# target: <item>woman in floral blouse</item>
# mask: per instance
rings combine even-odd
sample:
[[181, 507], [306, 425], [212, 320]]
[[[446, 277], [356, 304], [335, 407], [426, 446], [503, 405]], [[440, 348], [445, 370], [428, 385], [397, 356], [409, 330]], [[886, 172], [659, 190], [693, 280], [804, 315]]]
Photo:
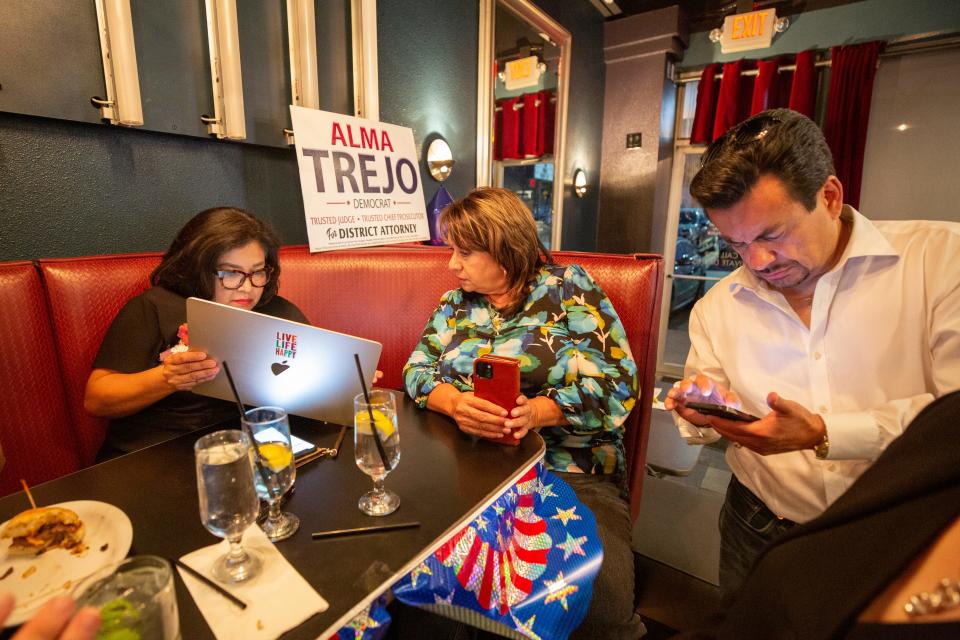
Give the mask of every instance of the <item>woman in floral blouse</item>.
[[[519, 439], [536, 429], [546, 442], [546, 465], [569, 483], [596, 517], [605, 557], [587, 617], [572, 637], [638, 638], [645, 629], [633, 610], [633, 565], [629, 509], [620, 482], [625, 470], [623, 445], [624, 423], [637, 398], [637, 372], [624, 329], [609, 299], [580, 265], [558, 266], [539, 240], [532, 215], [516, 195], [504, 189], [481, 188], [449, 206], [440, 217], [440, 229], [453, 252], [448, 266], [461, 285], [443, 296], [403, 371], [406, 389], [419, 405], [450, 416], [466, 434], [496, 440], [511, 432]], [[521, 394], [511, 412], [473, 395], [472, 371], [475, 358], [487, 353], [518, 358], [521, 364]]]

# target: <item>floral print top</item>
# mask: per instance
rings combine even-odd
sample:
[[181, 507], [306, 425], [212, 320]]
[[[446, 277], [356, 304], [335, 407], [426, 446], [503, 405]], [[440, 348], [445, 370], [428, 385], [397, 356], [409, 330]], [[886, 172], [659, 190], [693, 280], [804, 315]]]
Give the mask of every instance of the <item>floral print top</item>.
[[521, 393], [529, 397], [543, 395], [555, 400], [570, 424], [540, 429], [547, 446], [546, 464], [556, 471], [601, 474], [623, 474], [625, 465], [622, 441], [625, 421], [636, 401], [638, 384], [637, 371], [623, 327], [609, 299], [582, 266], [549, 265], [541, 268], [520, 311], [510, 318], [502, 317], [484, 296], [457, 289], [445, 293], [426, 326], [421, 339], [403, 369], [407, 393], [423, 408], [432, 389], [445, 382], [462, 391], [472, 391], [473, 360], [486, 353], [517, 358], [521, 363]]

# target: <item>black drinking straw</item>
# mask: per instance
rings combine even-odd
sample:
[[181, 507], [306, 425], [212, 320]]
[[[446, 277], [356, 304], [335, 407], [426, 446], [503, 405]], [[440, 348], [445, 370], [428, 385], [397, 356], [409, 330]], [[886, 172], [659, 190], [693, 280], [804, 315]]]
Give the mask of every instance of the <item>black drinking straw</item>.
[[244, 421], [246, 414], [243, 403], [240, 398], [228, 365], [224, 360], [222, 364], [237, 405], [240, 415], [240, 423], [241, 429], [249, 438], [254, 452], [255, 466], [266, 491], [271, 498], [275, 497], [272, 489], [263, 468], [263, 462], [257, 442], [254, 438], [252, 433], [247, 426]]
[[355, 353], [354, 355], [361, 386], [366, 403], [370, 421], [371, 429], [378, 452], [384, 465], [386, 471], [390, 472], [392, 468], [389, 462], [378, 433], [375, 423], [370, 400], [362, 368], [358, 354]]

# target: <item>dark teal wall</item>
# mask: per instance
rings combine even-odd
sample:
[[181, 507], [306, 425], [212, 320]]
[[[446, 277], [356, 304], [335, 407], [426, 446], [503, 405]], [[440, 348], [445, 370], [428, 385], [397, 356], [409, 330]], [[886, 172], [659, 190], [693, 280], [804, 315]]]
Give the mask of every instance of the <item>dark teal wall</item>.
[[571, 185], [564, 185], [564, 215], [561, 248], [565, 250], [595, 251], [597, 246], [598, 204], [603, 112], [604, 80], [603, 45], [603, 18], [588, 1], [574, 2], [567, 0], [538, 0], [537, 4], [572, 34], [572, 53], [568, 110], [566, 159], [563, 178], [570, 182], [576, 167], [585, 170], [588, 182], [588, 192], [582, 199], [574, 197]]
[[681, 63], [682, 67], [703, 66], [711, 62], [724, 62], [745, 58], [762, 58], [801, 51], [809, 48], [824, 49], [829, 47], [879, 39], [886, 40], [917, 34], [944, 32], [955, 32], [960, 29], [960, 0], [865, 0], [858, 2], [789, 16], [791, 23], [786, 32], [776, 35], [770, 48], [761, 50], [724, 54], [720, 52], [720, 46], [710, 42], [707, 32], [691, 33], [689, 46]]
[[425, 164], [425, 142], [439, 135], [449, 143], [456, 165], [444, 185], [454, 198], [463, 197], [476, 183], [476, 87], [479, 13], [476, 2], [440, 0], [377, 0], [380, 120], [412, 128], [421, 157], [420, 171], [423, 178], [425, 200], [430, 201], [440, 185], [431, 178]]
[[[177, 229], [193, 214], [212, 205], [242, 206], [273, 223], [285, 244], [307, 242], [297, 169], [291, 150], [0, 112], [0, 260], [29, 259], [165, 249]], [[413, 127], [421, 153], [425, 155], [424, 143], [431, 134], [441, 134], [451, 145], [457, 164], [446, 186], [455, 197], [463, 195], [475, 184], [476, 70], [478, 11], [476, 2], [465, 0], [379, 0], [378, 5], [378, 40], [381, 120]], [[566, 178], [579, 166], [587, 172], [592, 189], [581, 201], [565, 186], [563, 249], [592, 250], [596, 245], [596, 189], [599, 167], [603, 88], [602, 19], [587, 1], [543, 0], [538, 4], [573, 34], [573, 40]], [[428, 200], [438, 187], [421, 165]], [[336, 33], [347, 29], [342, 46], [349, 46], [349, 25], [341, 21]], [[326, 36], [318, 42], [321, 53], [331, 40]]]
[[[456, 163], [452, 176], [445, 185], [454, 198], [462, 196], [475, 185], [476, 165], [476, 90], [479, 11], [475, 2], [440, 0], [413, 2], [406, 0], [379, 0], [378, 5], [378, 39], [380, 110], [381, 119], [413, 128], [416, 142], [425, 155], [424, 142], [439, 134], [450, 144]], [[574, 198], [570, 185], [560, 185], [565, 194], [562, 249], [587, 251], [596, 249], [597, 201], [603, 109], [603, 19], [587, 1], [539, 0], [536, 4], [569, 31], [573, 37], [567, 132], [566, 167], [557, 172], [558, 178], [569, 180], [577, 167], [585, 169], [591, 187], [584, 199]], [[437, 183], [428, 177], [425, 164], [421, 162], [427, 200], [437, 191]]]
[[290, 150], [127, 129], [0, 113], [0, 260], [26, 259], [165, 249], [181, 224], [198, 211], [216, 205], [232, 205], [246, 208], [269, 220], [277, 229], [284, 243], [306, 243], [306, 235], [297, 169]]

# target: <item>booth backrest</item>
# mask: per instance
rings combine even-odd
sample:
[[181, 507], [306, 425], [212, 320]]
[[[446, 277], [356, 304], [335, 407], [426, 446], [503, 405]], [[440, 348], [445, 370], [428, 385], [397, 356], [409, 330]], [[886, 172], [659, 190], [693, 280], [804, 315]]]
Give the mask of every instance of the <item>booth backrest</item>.
[[53, 321], [55, 346], [64, 378], [64, 390], [69, 417], [78, 441], [81, 463], [86, 466], [92, 463], [105, 437], [107, 421], [89, 415], [83, 408], [84, 390], [91, 366], [107, 329], [124, 304], [149, 286], [149, 273], [159, 264], [160, 254], [125, 254], [76, 258], [39, 260], [39, 266], [46, 288]]
[[402, 389], [402, 368], [423, 332], [426, 322], [444, 292], [456, 286], [455, 279], [445, 270], [450, 251], [425, 247], [380, 247], [311, 254], [306, 247], [286, 247], [280, 252], [281, 270], [280, 294], [298, 305], [315, 326], [376, 340], [384, 345], [379, 367], [384, 373], [380, 386], [396, 389]]
[[[280, 293], [298, 305], [315, 325], [376, 340], [384, 345], [379, 367], [385, 374], [381, 386], [402, 390], [402, 367], [422, 334], [427, 320], [444, 292], [457, 286], [457, 281], [447, 269], [450, 252], [447, 248], [413, 246], [372, 248], [310, 254], [306, 247], [285, 247], [280, 254], [282, 269]], [[661, 257], [652, 255], [614, 255], [562, 251], [553, 253], [557, 262], [563, 264], [577, 263], [585, 268], [609, 296], [623, 323], [639, 368], [640, 398], [627, 423], [626, 449], [628, 457], [633, 514], [637, 513], [643, 478], [647, 435], [649, 428], [655, 370], [659, 315], [663, 276]]]
[[0, 495], [6, 495], [20, 489], [19, 479], [24, 479], [33, 486], [81, 468], [78, 447], [70, 422], [63, 394], [63, 380], [53, 344], [51, 321], [39, 274], [32, 263], [25, 261], [0, 264], [0, 363], [0, 441], [7, 460], [0, 474]]
[[[0, 383], [16, 392], [0, 394], [0, 407], [13, 406], [18, 425], [3, 427], [1, 442], [8, 461], [1, 488], [9, 491], [8, 480], [27, 468], [19, 453], [32, 441], [43, 450], [43, 465], [29, 461], [37, 475], [23, 474], [41, 481], [92, 463], [106, 435], [106, 421], [88, 415], [83, 407], [84, 386], [105, 332], [124, 303], [147, 288], [149, 275], [159, 262], [161, 254], [130, 254], [42, 260], [35, 266], [28, 262], [0, 264], [0, 326], [3, 361], [23, 364], [0, 371]], [[378, 247], [312, 254], [303, 246], [281, 248], [280, 294], [299, 306], [314, 325], [377, 340], [384, 345], [379, 367], [385, 373], [380, 385], [402, 390], [402, 367], [419, 338], [442, 293], [458, 285], [447, 267], [450, 249], [421, 246]], [[555, 259], [562, 264], [577, 263], [586, 268], [609, 296], [624, 325], [639, 371], [640, 397], [627, 423], [626, 447], [634, 515], [639, 503], [652, 401], [662, 280], [662, 261], [659, 256], [555, 252]]]

